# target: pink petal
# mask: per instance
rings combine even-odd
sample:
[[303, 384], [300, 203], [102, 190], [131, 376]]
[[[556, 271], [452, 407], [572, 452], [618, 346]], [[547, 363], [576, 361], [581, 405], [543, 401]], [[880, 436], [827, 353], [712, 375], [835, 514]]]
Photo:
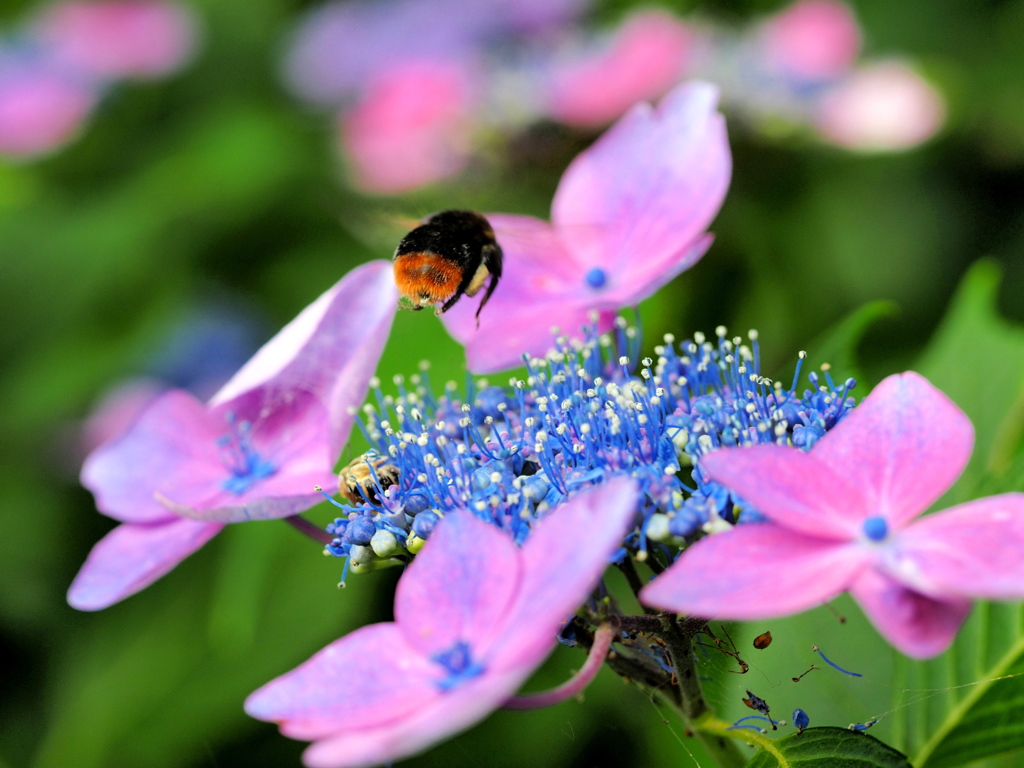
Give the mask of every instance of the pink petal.
[[488, 674], [472, 680], [446, 694], [427, 701], [416, 711], [375, 728], [370, 726], [357, 730], [343, 729], [337, 736], [313, 743], [303, 754], [303, 762], [310, 768], [340, 768], [386, 764], [418, 753], [449, 736], [463, 730], [480, 721], [517, 691], [531, 670], [518, 670], [507, 674]]
[[625, 21], [615, 34], [608, 49], [590, 53], [581, 59], [563, 65], [553, 73], [554, 82], [550, 96], [551, 114], [557, 121], [584, 126], [601, 125], [617, 118], [636, 102], [659, 97], [678, 81], [693, 41], [693, 33], [689, 27], [670, 14], [655, 10], [640, 12]]
[[333, 487], [336, 481], [329, 445], [329, 426], [326, 412], [312, 396], [300, 393], [293, 401], [254, 421], [249, 432], [252, 446], [261, 459], [274, 468], [273, 474], [254, 482], [241, 493], [229, 490], [225, 483], [232, 476], [229, 466], [220, 462], [214, 481], [207, 489], [205, 496], [187, 501], [172, 489], [162, 493], [161, 503], [183, 516], [214, 522], [229, 523], [291, 516], [322, 502], [323, 497], [314, 490], [316, 486]]
[[403, 193], [454, 176], [464, 167], [470, 157], [472, 113], [477, 101], [472, 75], [475, 69], [462, 63], [417, 61], [391, 65], [370, 82], [361, 101], [340, 119], [344, 152], [349, 156], [357, 185], [363, 190], [385, 194]]
[[172, 516], [154, 497], [154, 493], [173, 494], [175, 500], [185, 504], [198, 503], [215, 493], [228, 474], [218, 454], [217, 439], [227, 431], [223, 418], [214, 417], [188, 392], [172, 390], [156, 398], [137, 420], [133, 427], [118, 440], [101, 446], [87, 458], [81, 473], [81, 483], [93, 492], [99, 511], [122, 521], [140, 523], [163, 521]]
[[331, 434], [329, 463], [333, 463], [347, 440], [354, 418], [347, 409], [361, 405], [390, 330], [398, 300], [390, 261], [379, 260], [360, 266], [349, 273], [302, 312], [256, 353], [209, 402], [209, 407], [245, 413], [274, 410], [287, 404], [299, 392], [312, 393], [328, 410]]
[[748, 447], [720, 449], [700, 458], [700, 464], [709, 477], [734, 491], [777, 524], [809, 536], [827, 539], [849, 540], [859, 535], [862, 520], [871, 513], [862, 492], [842, 475], [818, 460], [816, 452], [808, 454], [795, 448], [775, 445], [760, 445]]
[[83, 453], [92, 453], [96, 448], [121, 436], [129, 429], [155, 398], [166, 390], [166, 384], [146, 378], [134, 378], [116, 385], [102, 396], [81, 426], [79, 440]]
[[108, 0], [99, 2], [63, 2], [50, 7], [38, 22], [38, 32], [44, 44], [69, 66], [101, 78], [136, 77], [155, 77], [175, 70], [185, 62], [194, 48], [196, 35], [195, 20], [188, 9], [177, 3], [148, 0]]
[[40, 67], [34, 67], [15, 60], [11, 54], [0, 49], [0, 154], [18, 157], [29, 157], [50, 152], [75, 137], [97, 103], [98, 96], [94, 89], [83, 83], [73, 82], [66, 78]]
[[327, 737], [348, 729], [360, 731], [369, 726], [384, 725], [403, 719], [442, 694], [436, 683], [443, 675], [443, 669], [430, 661], [407, 643], [403, 634], [393, 622], [365, 626], [330, 644], [298, 667], [265, 685], [249, 696], [245, 703], [245, 710], [251, 717], [280, 723], [283, 734], [298, 739], [315, 739]]
[[471, 641], [473, 656], [478, 657], [484, 652], [482, 638], [490, 636], [506, 614], [519, 586], [521, 569], [517, 549], [509, 536], [495, 527], [477, 519], [467, 512], [457, 511], [448, 514], [432, 534], [428, 543], [406, 571], [399, 583], [395, 599], [395, 620], [411, 646], [425, 656], [447, 651], [460, 641]]
[[80, 610], [101, 610], [141, 590], [168, 572], [189, 555], [201, 547], [222, 529], [222, 525], [175, 518], [167, 521], [143, 525], [121, 524], [95, 545], [70, 587], [67, 598], [70, 605]]
[[900, 151], [918, 145], [933, 136], [944, 125], [947, 109], [942, 94], [904, 62], [897, 60], [883, 60], [861, 67], [840, 82], [821, 99], [814, 121], [823, 138], [839, 146], [866, 152]]
[[638, 286], [649, 286], [658, 275], [666, 275], [665, 282], [677, 273], [676, 262], [688, 256], [719, 210], [730, 182], [731, 160], [724, 120], [716, 110], [717, 90], [709, 84], [689, 83], [670, 92], [655, 109], [643, 104], [636, 106], [569, 166], [560, 184], [552, 206], [552, 224], [571, 241], [575, 260], [589, 267], [601, 267], [611, 278], [603, 292], [605, 301], [622, 305], [644, 298], [637, 293]]
[[530, 217], [487, 214], [504, 253], [503, 276], [489, 302], [480, 314], [478, 329], [475, 315], [480, 298], [463, 298], [441, 318], [448, 332], [466, 347], [467, 365], [474, 373], [486, 373], [522, 365], [522, 355], [543, 356], [553, 345], [552, 326], [558, 326], [563, 333], [575, 337], [581, 336], [581, 328], [590, 324], [590, 310], [596, 306], [594, 292], [586, 288], [583, 268], [575, 263], [560, 235], [545, 222]]
[[1024, 493], [1010, 493], [976, 500], [923, 518], [901, 531], [895, 539], [892, 554], [885, 562], [886, 569], [896, 578], [923, 593], [938, 598], [952, 596], [1000, 600], [1024, 598]]
[[627, 478], [616, 478], [606, 483], [583, 491], [569, 501], [559, 506], [535, 527], [521, 551], [523, 580], [516, 601], [502, 621], [495, 643], [494, 667], [501, 670], [536, 666], [555, 647], [557, 633], [566, 620], [586, 599], [595, 586], [634, 521], [639, 503], [638, 490], [634, 480]]
[[815, 445], [811, 454], [861, 491], [867, 499], [867, 514], [882, 516], [895, 528], [899, 528], [927, 509], [959, 476], [969, 460], [974, 440], [973, 426], [965, 414], [947, 397], [916, 372], [909, 372], [888, 377], [849, 415]]
[[940, 654], [950, 645], [972, 606], [970, 601], [960, 598], [938, 601], [911, 590], [873, 567], [863, 572], [849, 590], [883, 637], [901, 652], [913, 658], [927, 658]]
[[827, 80], [840, 77], [850, 69], [856, 61], [861, 45], [860, 31], [849, 7], [838, 0], [801, 0], [786, 8], [767, 23], [762, 35], [768, 58], [794, 76], [808, 80]]
[[869, 550], [854, 544], [845, 544], [804, 536], [771, 523], [739, 525], [727, 532], [709, 536], [687, 549], [668, 570], [643, 589], [640, 595], [642, 602], [655, 607], [705, 618], [741, 620], [765, 619], [792, 614], [820, 605], [846, 590], [873, 557]]

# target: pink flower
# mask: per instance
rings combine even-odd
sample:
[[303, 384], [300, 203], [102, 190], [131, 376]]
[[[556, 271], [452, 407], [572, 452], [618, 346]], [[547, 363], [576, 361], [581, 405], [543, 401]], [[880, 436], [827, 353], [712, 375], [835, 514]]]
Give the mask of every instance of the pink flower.
[[313, 486], [334, 484], [333, 468], [354, 419], [347, 408], [361, 404], [390, 328], [397, 300], [389, 261], [377, 261], [354, 270], [302, 312], [261, 349], [205, 406], [183, 390], [172, 390], [157, 398], [120, 439], [102, 446], [89, 456], [82, 470], [82, 483], [94, 493], [99, 511], [123, 522], [94, 547], [68, 592], [69, 604], [84, 611], [104, 608], [146, 587], [214, 536], [226, 523], [291, 516], [321, 501]]
[[817, 110], [815, 122], [824, 139], [843, 147], [867, 151], [894, 151], [912, 147], [925, 141], [938, 131], [944, 122], [945, 108], [941, 95], [906, 64], [896, 61], [886, 61], [861, 68], [826, 94]]
[[972, 423], [949, 399], [918, 374], [906, 373], [886, 378], [859, 407], [822, 438], [809, 453], [778, 445], [719, 450], [700, 460], [705, 473], [754, 505], [771, 522], [742, 525], [695, 543], [668, 571], [644, 589], [640, 597], [649, 605], [702, 617], [743, 620], [777, 617], [812, 608], [849, 589], [883, 636], [906, 655], [921, 658], [935, 656], [950, 644], [970, 608], [970, 598], [1021, 599], [1024, 593], [1024, 494], [1014, 493], [979, 499], [915, 521], [961, 474], [973, 447]]
[[792, 75], [805, 80], [831, 80], [844, 74], [853, 66], [860, 52], [861, 40], [859, 28], [848, 6], [837, 0], [800, 0], [769, 20], [761, 34], [767, 57], [776, 65]]
[[18, 157], [28, 157], [40, 155], [55, 149], [74, 138], [97, 102], [97, 93], [87, 84], [74, 81], [58, 73], [46, 64], [23, 60], [14, 54], [0, 50], [0, 154]]
[[360, 102], [340, 119], [344, 151], [349, 156], [356, 185], [367, 191], [390, 194], [411, 190], [456, 174], [467, 162], [470, 150], [469, 129], [476, 99], [470, 78], [459, 65], [439, 62], [418, 62], [393, 67], [375, 79]]
[[84, 456], [104, 444], [124, 434], [152, 402], [167, 389], [167, 385], [153, 378], [139, 377], [120, 383], [104, 394], [81, 426], [79, 442], [83, 452], [79, 456]]
[[126, 77], [148, 78], [166, 74], [178, 68], [188, 59], [194, 48], [196, 35], [194, 19], [184, 6], [157, 0], [107, 0], [99, 2], [68, 2], [55, 5], [46, 10], [36, 24], [36, 32], [42, 43], [62, 63], [96, 78], [107, 79]]
[[553, 73], [553, 83], [548, 97], [550, 114], [555, 120], [576, 125], [602, 125], [617, 118], [636, 102], [659, 97], [677, 83], [682, 74], [694, 40], [694, 33], [688, 26], [671, 15], [660, 11], [652, 10], [639, 13], [628, 19], [616, 32], [607, 49], [589, 54], [566, 63]]
[[595, 309], [606, 326], [617, 309], [638, 303], [700, 259], [712, 241], [706, 230], [721, 205], [730, 180], [731, 162], [724, 120], [716, 110], [717, 90], [708, 84], [690, 83], [671, 91], [656, 109], [644, 103], [636, 106], [571, 163], [560, 183], [552, 205], [551, 223], [526, 216], [487, 214], [504, 252], [503, 277], [476, 326], [474, 302], [462, 301], [441, 317], [450, 333], [466, 347], [468, 366], [475, 372], [488, 372], [519, 365], [524, 351], [539, 357], [548, 349], [553, 324], [576, 337]]
[[364, 92], [365, 84], [395, 68], [417, 63], [445, 63], [460, 67], [463, 71], [480, 72], [485, 51], [499, 41], [525, 37], [531, 39], [562, 26], [583, 11], [589, 0], [347, 0], [318, 6], [305, 15], [295, 31], [285, 63], [285, 75], [293, 91], [307, 101], [338, 107]]
[[[475, 723], [511, 697], [554, 647], [561, 624], [588, 596], [632, 521], [636, 506], [636, 488], [632, 481], [621, 478], [582, 492], [537, 525], [520, 550], [504, 532], [460, 510], [446, 516], [398, 584], [393, 622], [366, 626], [328, 646], [302, 665], [256, 691], [246, 702], [246, 710], [252, 717], [279, 722], [284, 735], [316, 742], [304, 753], [304, 762], [313, 768], [376, 765], [409, 756]], [[585, 547], [574, 544], [581, 530], [589, 531]]]

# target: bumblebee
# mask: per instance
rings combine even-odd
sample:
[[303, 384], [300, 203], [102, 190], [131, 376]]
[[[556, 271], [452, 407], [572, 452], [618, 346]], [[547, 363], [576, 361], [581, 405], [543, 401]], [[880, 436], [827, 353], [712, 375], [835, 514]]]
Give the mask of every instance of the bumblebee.
[[374, 451], [370, 451], [353, 460], [339, 473], [339, 492], [353, 505], [359, 505], [367, 501], [376, 504], [381, 503], [380, 493], [399, 483], [399, 473], [397, 468], [386, 459]]
[[502, 272], [502, 250], [488, 221], [479, 213], [463, 210], [447, 210], [429, 216], [400, 241], [393, 258], [396, 282], [400, 294], [402, 306], [416, 310], [442, 302], [435, 314], [447, 312], [463, 295], [474, 297], [488, 283], [476, 312], [476, 319], [496, 288]]

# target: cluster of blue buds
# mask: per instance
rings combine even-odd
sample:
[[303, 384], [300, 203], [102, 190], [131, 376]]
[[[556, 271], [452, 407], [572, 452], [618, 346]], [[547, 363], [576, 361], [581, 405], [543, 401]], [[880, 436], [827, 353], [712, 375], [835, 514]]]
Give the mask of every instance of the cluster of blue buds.
[[636, 478], [639, 486], [637, 525], [623, 543], [620, 558], [630, 553], [643, 561], [654, 546], [669, 563], [681, 546], [715, 527], [761, 520], [757, 512], [703, 475], [699, 457], [720, 447], [775, 443], [808, 449], [854, 407], [852, 379], [837, 386], [828, 372], [808, 374], [811, 387], [798, 394], [802, 352], [791, 388], [761, 376], [757, 333], [728, 339], [725, 327], [718, 327], [715, 342], [699, 334], [677, 345], [671, 334], [655, 349], [656, 359], [640, 357], [640, 333], [619, 317], [614, 333], [602, 334], [592, 325], [581, 341], [556, 336], [552, 350], [542, 359], [526, 358], [526, 378], [512, 378], [507, 389], [470, 379], [463, 394], [450, 382], [439, 397], [431, 389], [425, 363], [408, 388], [401, 376], [394, 379], [398, 395], [384, 395], [377, 380], [371, 383], [377, 405], [365, 405], [360, 426], [373, 449], [342, 470], [340, 487], [349, 504], [335, 503], [346, 511], [326, 529], [335, 537], [326, 550], [357, 572], [406, 561], [419, 550], [440, 518], [453, 509], [466, 509], [522, 542], [546, 512], [581, 489], [624, 473]]

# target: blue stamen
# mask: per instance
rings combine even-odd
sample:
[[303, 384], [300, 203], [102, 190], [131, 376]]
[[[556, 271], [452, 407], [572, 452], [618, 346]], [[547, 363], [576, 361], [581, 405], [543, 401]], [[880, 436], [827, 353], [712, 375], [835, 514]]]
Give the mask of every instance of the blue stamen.
[[254, 449], [251, 438], [251, 423], [247, 421], [236, 422], [235, 413], [229, 412], [224, 416], [229, 426], [229, 433], [217, 439], [222, 462], [232, 475], [220, 484], [223, 489], [237, 496], [242, 495], [258, 482], [276, 473], [277, 469], [272, 463], [262, 458]]
[[608, 279], [607, 273], [602, 269], [598, 267], [594, 267], [587, 272], [585, 276], [585, 280], [588, 285], [595, 290], [603, 288], [606, 284]]
[[794, 710], [792, 717], [792, 724], [801, 732], [809, 726], [810, 721], [809, 716], [804, 710], [798, 708]]
[[448, 676], [437, 682], [438, 688], [443, 691], [448, 691], [482, 674], [485, 670], [483, 666], [472, 658], [471, 650], [469, 644], [464, 641], [459, 641], [446, 651], [436, 653], [430, 659], [442, 667], [448, 672]]
[[862, 677], [862, 674], [849, 671], [839, 666], [827, 658], [817, 645], [813, 645], [812, 650], [817, 653], [828, 665], [841, 672], [850, 676], [857, 677]]
[[759, 715], [752, 716], [748, 716], [741, 718], [734, 722], [733, 727], [738, 726], [742, 723], [749, 720], [758, 720], [768, 722], [776, 726], [778, 725], [778, 721], [774, 721], [772, 718]]
[[863, 530], [865, 535], [869, 540], [877, 542], [884, 540], [888, 532], [888, 526], [886, 521], [883, 517], [877, 516], [873, 516], [865, 519], [863, 525]]
[[[384, 395], [374, 381], [373, 392], [379, 408], [363, 410], [370, 447], [386, 460], [399, 479], [385, 495], [350, 506], [335, 503], [349, 515], [327, 551], [338, 556], [347, 556], [355, 520], [365, 518], [377, 530], [387, 530], [401, 540], [401, 530], [426, 540], [440, 515], [461, 508], [511, 534], [518, 544], [526, 540], [537, 521], [576, 492], [624, 474], [635, 478], [640, 487], [636, 526], [624, 540], [621, 556], [652, 550], [646, 527], [655, 513], [667, 514], [669, 539], [656, 544], [669, 562], [674, 561], [681, 539], [694, 537], [713, 516], [743, 524], [759, 519], [755, 512], [738, 516], [733, 508], [742, 502], [700, 470], [700, 457], [720, 446], [772, 443], [807, 448], [843, 419], [855, 404], [844, 396], [852, 383], [837, 391], [819, 384], [819, 375], [810, 376], [813, 387], [801, 395], [763, 378], [758, 371], [758, 345], [752, 337], [748, 346], [719, 329], [713, 342], [701, 335], [678, 344], [670, 336], [645, 359], [637, 330], [619, 319], [612, 334], [600, 335], [595, 324], [586, 328], [581, 342], [558, 336], [545, 358], [526, 356], [527, 376], [504, 389], [467, 377], [465, 396], [451, 383], [436, 398], [421, 376], [410, 379], [415, 389], [397, 380], [398, 396]], [[383, 469], [374, 465], [371, 476], [376, 486]]]

